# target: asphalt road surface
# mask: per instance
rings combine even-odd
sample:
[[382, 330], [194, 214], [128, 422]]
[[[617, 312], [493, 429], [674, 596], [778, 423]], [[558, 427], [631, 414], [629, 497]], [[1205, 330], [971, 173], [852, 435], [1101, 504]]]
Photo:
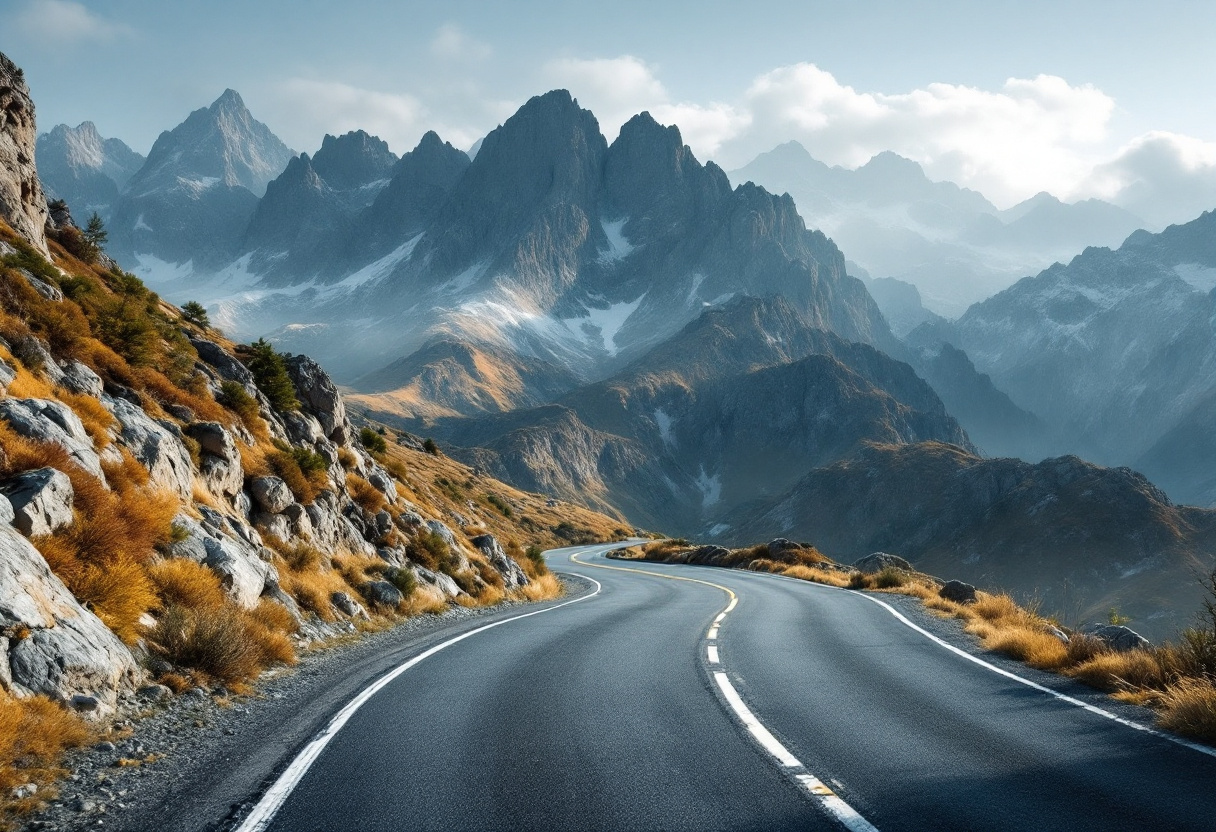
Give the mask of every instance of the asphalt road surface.
[[1216, 756], [1131, 727], [961, 656], [864, 595], [773, 576], [726, 570], [606, 560], [607, 545], [550, 552], [550, 567], [595, 580], [599, 592], [504, 618], [429, 649], [337, 716], [338, 722], [296, 755], [239, 829], [284, 832], [438, 830], [815, 830], [1216, 830]]

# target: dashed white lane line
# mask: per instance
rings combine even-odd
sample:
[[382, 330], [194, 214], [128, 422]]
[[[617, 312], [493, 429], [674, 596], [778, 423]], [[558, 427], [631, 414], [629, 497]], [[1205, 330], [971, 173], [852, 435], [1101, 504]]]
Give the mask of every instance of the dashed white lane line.
[[[726, 673], [720, 670], [713, 670], [712, 675], [724, 699], [736, 717], [762, 749], [777, 761], [786, 773], [794, 779], [808, 796], [851, 832], [879, 832], [875, 827], [806, 768], [804, 764], [771, 733], [747, 706]], [[572, 556], [571, 561], [586, 566], [617, 571], [634, 572], [667, 579], [698, 583], [718, 589], [728, 594], [730, 600], [726, 608], [716, 616], [706, 635], [706, 641], [716, 641], [721, 624], [738, 603], [738, 595], [727, 587], [712, 582], [640, 569], [585, 563]], [[707, 644], [706, 656], [709, 664], [721, 666], [718, 648], [715, 644]]]
[[341, 710], [298, 755], [262, 797], [235, 832], [261, 832], [268, 828], [281, 807], [328, 744], [363, 705], [382, 689], [405, 672], [431, 656], [470, 637], [502, 625], [552, 611], [597, 596], [602, 590], [601, 584], [588, 576], [578, 575], [595, 584], [594, 592], [560, 604], [487, 624], [438, 644], [390, 671], [364, 690]]

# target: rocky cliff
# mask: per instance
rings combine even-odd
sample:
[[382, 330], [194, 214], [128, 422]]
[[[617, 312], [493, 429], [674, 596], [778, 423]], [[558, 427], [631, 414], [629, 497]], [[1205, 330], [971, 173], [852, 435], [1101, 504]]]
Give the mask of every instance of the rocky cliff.
[[35, 167], [36, 127], [34, 105], [22, 70], [0, 53], [0, 217], [44, 256], [48, 254], [44, 228], [48, 214], [44, 193]]
[[[84, 265], [51, 243], [58, 270], [9, 227], [0, 223], [0, 690], [18, 697], [45, 696], [88, 714], [106, 714], [124, 705], [139, 687], [158, 679], [171, 685], [243, 683], [269, 664], [290, 661], [298, 647], [351, 629], [368, 616], [390, 618], [451, 603], [486, 604], [511, 593], [539, 593], [544, 566], [523, 556], [522, 544], [558, 542], [553, 529], [598, 538], [626, 532], [618, 523], [572, 507], [559, 509], [438, 457], [410, 437], [356, 429], [330, 376], [307, 356], [279, 354], [264, 344], [237, 346], [167, 305], [120, 269]], [[216, 650], [221, 643], [238, 651], [239, 660]]]

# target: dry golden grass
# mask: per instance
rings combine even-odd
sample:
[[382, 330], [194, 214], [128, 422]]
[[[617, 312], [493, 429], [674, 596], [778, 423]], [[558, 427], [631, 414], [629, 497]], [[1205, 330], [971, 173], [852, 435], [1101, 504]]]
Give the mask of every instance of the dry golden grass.
[[1148, 688], [1162, 690], [1171, 682], [1169, 673], [1153, 650], [1133, 650], [1126, 652], [1105, 652], [1067, 669], [1066, 674], [1082, 681], [1091, 686], [1108, 692]]
[[[19, 700], [0, 689], [0, 824], [34, 808], [54, 792], [46, 787], [64, 773], [59, 767], [64, 750], [83, 746], [94, 739], [95, 731], [82, 718], [42, 696]], [[40, 788], [36, 795], [19, 801], [12, 799], [12, 789], [26, 783], [33, 783]]]
[[224, 605], [226, 598], [218, 577], [212, 570], [193, 561], [182, 558], [172, 558], [148, 564], [148, 574], [164, 606], [175, 605], [196, 609], [214, 609]]
[[799, 579], [839, 587], [848, 586], [848, 577], [842, 573], [832, 570], [826, 570], [800, 564], [784, 567], [782, 574]]
[[88, 395], [75, 393], [64, 390], [58, 390], [55, 395], [61, 402], [69, 406], [80, 419], [86, 431], [99, 451], [109, 446], [112, 442], [113, 436], [112, 432], [117, 423], [111, 413], [103, 406], [99, 400]]
[[1160, 709], [1159, 724], [1168, 730], [1209, 743], [1216, 743], [1216, 685], [1212, 680], [1192, 679], [1169, 686], [1160, 698], [1159, 705]]
[[384, 494], [377, 489], [367, 480], [354, 473], [346, 473], [346, 486], [348, 492], [354, 501], [370, 514], [374, 515], [385, 508], [387, 504]]
[[287, 569], [280, 569], [281, 587], [305, 610], [313, 613], [323, 620], [331, 622], [337, 619], [330, 599], [334, 592], [343, 592], [352, 593], [352, 589], [337, 572], [308, 570], [294, 571]]
[[551, 573], [532, 579], [529, 583], [514, 591], [517, 596], [529, 601], [535, 601], [550, 600], [561, 597], [564, 593], [562, 585], [555, 575]]
[[273, 664], [294, 664], [296, 660], [294, 647], [286, 634], [279, 628], [285, 624], [278, 612], [270, 607], [273, 602], [265, 601], [251, 613], [241, 609], [231, 602], [225, 601], [219, 605], [193, 608], [174, 603], [167, 603], [156, 626], [148, 635], [149, 646], [156, 653], [176, 666], [195, 671], [228, 684], [248, 682]]

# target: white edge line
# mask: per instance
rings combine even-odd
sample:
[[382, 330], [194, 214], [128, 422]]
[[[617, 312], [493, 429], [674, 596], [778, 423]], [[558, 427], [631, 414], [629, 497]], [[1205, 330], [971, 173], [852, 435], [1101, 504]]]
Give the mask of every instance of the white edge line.
[[948, 650], [995, 673], [1117, 723], [1182, 746], [1212, 757], [1216, 757], [1216, 750], [1120, 717], [1113, 713], [1032, 681], [981, 659], [945, 641], [912, 622], [892, 606], [868, 594], [852, 591], [856, 595], [873, 602], [884, 608], [905, 625]]
[[718, 626], [716, 625], [711, 627], [707, 634], [706, 638], [709, 640], [713, 640], [717, 638], [718, 634]]
[[709, 662], [713, 664], [720, 664], [718, 648], [716, 645], [707, 645], [707, 657]]
[[592, 582], [596, 587], [594, 592], [554, 606], [500, 620], [474, 629], [432, 647], [389, 672], [366, 688], [339, 712], [296, 757], [288, 767], [265, 793], [235, 832], [261, 832], [267, 828], [283, 804], [326, 746], [350, 719], [369, 699], [402, 674], [427, 658], [463, 640], [490, 629], [525, 618], [552, 611], [598, 596], [603, 586], [592, 578], [576, 573], [568, 573]]

